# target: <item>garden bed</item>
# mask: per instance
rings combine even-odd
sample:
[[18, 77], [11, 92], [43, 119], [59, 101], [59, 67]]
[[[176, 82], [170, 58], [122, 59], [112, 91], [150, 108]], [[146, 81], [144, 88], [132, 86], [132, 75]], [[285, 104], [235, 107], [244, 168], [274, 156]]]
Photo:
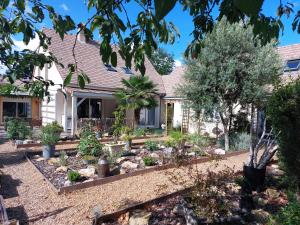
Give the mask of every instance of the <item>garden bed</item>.
[[[110, 169], [110, 176], [103, 178], [99, 178], [95, 172], [96, 170], [96, 165], [88, 165], [84, 164], [81, 158], [77, 156], [75, 151], [67, 151], [68, 159], [68, 165], [65, 167], [61, 166], [59, 162], [59, 154], [49, 160], [44, 160], [41, 156], [41, 152], [26, 152], [25, 154], [28, 160], [47, 181], [55, 192], [59, 194], [85, 188], [112, 182], [129, 177], [166, 169], [178, 167], [178, 164], [167, 158], [157, 158], [154, 166], [146, 166], [142, 164], [143, 157], [150, 155], [159, 157], [161, 151], [151, 152], [147, 151], [144, 149], [133, 149], [132, 152], [136, 152], [136, 156], [129, 156], [119, 157], [114, 165]], [[192, 157], [187, 161], [182, 161], [182, 166], [187, 165], [200, 163], [209, 161], [215, 158], [211, 156], [202, 156], [198, 157]], [[68, 172], [72, 170], [82, 173], [81, 179], [76, 182], [70, 183], [67, 177]], [[236, 152], [232, 152], [220, 157], [224, 159], [228, 157], [234, 156], [245, 153], [247, 151], [240, 151]]]
[[[195, 201], [191, 200], [193, 189], [189, 188], [185, 189], [169, 194], [141, 203], [129, 205], [112, 213], [103, 215], [94, 219], [93, 224], [100, 225], [117, 225], [138, 224], [137, 221], [141, 224], [158, 225], [172, 225], [199, 224], [211, 225], [209, 224], [230, 225], [244, 224], [253, 225], [253, 224], [260, 225], [267, 224], [271, 216], [277, 214], [281, 207], [285, 206], [288, 202], [286, 194], [276, 186], [278, 183], [278, 175], [274, 176], [274, 172], [276, 167], [268, 166], [269, 173], [267, 177], [265, 189], [260, 193], [254, 192], [252, 197], [254, 201], [254, 209], [246, 210], [240, 208], [241, 192], [241, 188], [238, 181], [242, 179], [241, 172], [234, 173], [233, 176], [225, 180], [226, 186], [231, 188], [219, 188], [216, 193], [220, 194], [221, 204], [228, 208], [227, 213], [221, 205], [221, 207], [213, 206], [215, 197], [213, 192], [210, 198], [204, 195], [198, 199], [205, 203], [202, 207], [195, 206]], [[207, 214], [214, 212], [213, 215], [208, 216]], [[198, 223], [193, 223], [193, 218]], [[210, 184], [207, 188], [213, 188]], [[189, 219], [190, 224], [185, 221]]]

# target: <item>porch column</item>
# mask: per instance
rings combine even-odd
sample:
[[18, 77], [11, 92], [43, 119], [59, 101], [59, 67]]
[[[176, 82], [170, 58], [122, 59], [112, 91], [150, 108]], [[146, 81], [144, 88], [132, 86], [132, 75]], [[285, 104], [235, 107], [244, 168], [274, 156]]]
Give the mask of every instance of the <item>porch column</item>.
[[76, 130], [77, 116], [77, 97], [73, 95], [72, 96], [72, 111], [71, 126], [71, 133], [72, 137], [74, 135]]
[[67, 132], [67, 108], [68, 96], [67, 93], [64, 99], [64, 131]]

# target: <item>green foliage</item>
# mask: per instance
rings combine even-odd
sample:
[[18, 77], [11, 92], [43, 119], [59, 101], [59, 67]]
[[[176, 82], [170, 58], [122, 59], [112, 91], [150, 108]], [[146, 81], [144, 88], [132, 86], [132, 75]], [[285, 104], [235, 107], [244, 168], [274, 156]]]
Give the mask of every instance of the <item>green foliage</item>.
[[275, 133], [279, 133], [278, 139], [279, 147], [279, 157], [280, 161], [283, 165], [283, 169], [286, 171], [289, 178], [294, 180], [294, 184], [298, 187], [300, 187], [300, 153], [299, 149], [300, 143], [300, 88], [300, 81], [298, 80], [294, 82], [280, 88], [274, 92], [269, 102], [267, 110], [267, 114], [271, 124], [275, 131]]
[[146, 129], [144, 128], [136, 128], [133, 133], [135, 137], [141, 137], [146, 135]]
[[149, 156], [145, 156], [143, 159], [143, 161], [146, 167], [147, 166], [152, 166], [156, 165], [156, 161], [153, 157]]
[[113, 113], [115, 117], [115, 120], [113, 126], [112, 125], [113, 131], [113, 135], [115, 139], [116, 142], [122, 132], [122, 127], [123, 127], [126, 114], [125, 108], [121, 106], [119, 106]]
[[31, 135], [31, 131], [26, 122], [19, 119], [9, 119], [7, 123], [7, 135], [9, 139], [13, 140], [18, 139], [22, 139], [22, 140]]
[[86, 124], [83, 126], [82, 127], [79, 132], [79, 136], [80, 138], [84, 138], [93, 134], [94, 133], [91, 125], [90, 124]]
[[187, 135], [182, 133], [179, 131], [171, 131], [165, 144], [166, 144], [166, 146], [170, 147], [179, 148], [183, 148], [184, 145], [186, 140], [188, 139]]
[[67, 159], [68, 157], [65, 151], [61, 151], [59, 157], [59, 162], [61, 166], [67, 166]]
[[208, 147], [211, 143], [210, 139], [209, 138], [209, 137], [197, 134], [189, 134], [187, 138], [190, 143], [199, 147]]
[[[250, 146], [251, 142], [250, 134], [249, 134], [245, 132], [241, 132], [243, 133], [234, 133], [230, 134], [230, 143], [229, 150], [231, 151], [248, 150]], [[225, 143], [224, 136], [222, 136], [217, 142], [217, 144], [220, 146], [218, 147], [224, 148], [225, 147]]]
[[137, 126], [139, 121], [140, 113], [141, 108], [147, 108], [149, 109], [158, 105], [155, 96], [157, 93], [156, 85], [146, 76], [132, 76], [128, 79], [122, 79], [122, 81], [124, 88], [116, 92], [116, 96], [119, 103], [123, 108], [133, 109], [135, 118], [135, 126]]
[[270, 225], [296, 225], [300, 224], [300, 204], [297, 200], [293, 199], [295, 200], [290, 201], [287, 206], [286, 206], [275, 216], [274, 217], [269, 224]]
[[148, 140], [144, 142], [146, 143], [144, 144], [146, 149], [150, 151], [155, 151], [159, 149], [158, 144], [156, 141]]
[[68, 176], [68, 180], [72, 182], [75, 182], [79, 180], [80, 178], [80, 174], [76, 171], [69, 171], [67, 175]]
[[41, 143], [44, 145], [54, 145], [59, 141], [61, 132], [63, 131], [63, 127], [58, 124], [57, 121], [55, 121], [53, 122], [48, 124], [42, 127], [40, 137]]
[[154, 52], [151, 57], [150, 60], [152, 64], [155, 68], [157, 72], [161, 75], [167, 75], [171, 73], [172, 72], [175, 65], [175, 62], [172, 55], [171, 55], [164, 50], [160, 48], [158, 50], [154, 51]]
[[[229, 133], [229, 122], [234, 114], [233, 110], [237, 103], [246, 106], [252, 103], [257, 104], [263, 102], [267, 95], [265, 85], [275, 84], [281, 71], [282, 63], [280, 58], [274, 41], [262, 46], [260, 40], [254, 35], [252, 26], [245, 27], [237, 23], [230, 24], [225, 17], [216, 24], [211, 33], [207, 34], [202, 43], [203, 47], [197, 60], [187, 60], [187, 70], [184, 76], [184, 84], [179, 88], [180, 94], [187, 99], [190, 107], [195, 111], [198, 118], [204, 113], [205, 116], [210, 116], [216, 112], [218, 113], [224, 128], [225, 137], [227, 138]], [[228, 145], [224, 150], [228, 150]]]
[[103, 144], [99, 143], [101, 142], [97, 140], [95, 133], [92, 133], [92, 134], [85, 136], [81, 138], [78, 146], [78, 150], [82, 156], [86, 156], [86, 155], [90, 156], [99, 157], [102, 153], [103, 155], [102, 147], [103, 149]]
[[133, 129], [127, 126], [123, 126], [121, 130], [122, 134], [121, 138], [123, 139], [121, 140], [127, 141], [131, 141], [133, 138]]

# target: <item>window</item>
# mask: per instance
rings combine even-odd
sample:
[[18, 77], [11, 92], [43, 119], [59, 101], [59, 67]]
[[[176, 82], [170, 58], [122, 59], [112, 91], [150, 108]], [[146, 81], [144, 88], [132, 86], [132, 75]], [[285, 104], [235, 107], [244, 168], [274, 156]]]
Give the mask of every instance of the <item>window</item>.
[[123, 71], [127, 74], [131, 75], [134, 73], [129, 69], [131, 68], [126, 67], [122, 67]]
[[117, 71], [113, 66], [109, 64], [105, 64], [105, 68], [106, 67], [108, 71], [117, 72]]
[[78, 98], [77, 101], [77, 103], [81, 102], [77, 109], [77, 112], [78, 118], [101, 118], [102, 104], [101, 99], [93, 99], [87, 98], [82, 101], [82, 98]]
[[152, 109], [142, 109], [140, 113], [140, 118], [139, 125], [146, 126], [154, 126], [155, 124], [155, 108], [150, 108]]
[[284, 71], [295, 71], [299, 70], [300, 64], [300, 59], [295, 59], [297, 60], [288, 60], [285, 67]]
[[23, 118], [27, 118], [30, 113], [30, 106], [28, 102], [3, 102], [3, 117], [12, 117]]

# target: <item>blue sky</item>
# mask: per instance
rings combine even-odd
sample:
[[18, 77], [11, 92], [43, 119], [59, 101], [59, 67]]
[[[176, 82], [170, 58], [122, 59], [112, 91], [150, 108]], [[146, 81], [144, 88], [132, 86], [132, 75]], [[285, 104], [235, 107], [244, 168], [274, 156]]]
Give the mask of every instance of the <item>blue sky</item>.
[[[181, 36], [173, 45], [163, 45], [161, 46], [174, 55], [175, 59], [180, 59], [184, 51], [188, 44], [192, 39], [190, 34], [193, 29], [193, 24], [191, 18], [187, 12], [183, 12], [180, 5], [176, 5], [175, 9], [166, 17], [166, 19], [173, 22], [180, 30]], [[58, 12], [64, 15], [70, 15], [75, 21], [77, 23], [86, 21], [90, 13], [87, 10], [87, 8], [84, 4], [84, 0], [46, 0], [45, 3], [52, 5]], [[297, 43], [300, 43], [300, 34], [293, 32], [291, 26], [292, 20], [294, 17], [293, 15], [288, 19], [284, 18], [283, 21], [285, 28], [283, 35], [280, 36], [280, 45], [285, 45]], [[271, 16], [275, 16], [276, 12], [276, 8], [278, 4], [279, 0], [265, 0], [263, 7], [263, 12], [267, 15]], [[128, 9], [128, 13], [130, 17], [134, 18], [140, 10], [132, 5], [129, 5]], [[296, 11], [300, 9], [300, 0], [295, 0], [292, 2], [296, 5], [294, 9]], [[43, 26], [50, 27], [49, 21], [45, 21], [45, 25], [44, 23]]]

